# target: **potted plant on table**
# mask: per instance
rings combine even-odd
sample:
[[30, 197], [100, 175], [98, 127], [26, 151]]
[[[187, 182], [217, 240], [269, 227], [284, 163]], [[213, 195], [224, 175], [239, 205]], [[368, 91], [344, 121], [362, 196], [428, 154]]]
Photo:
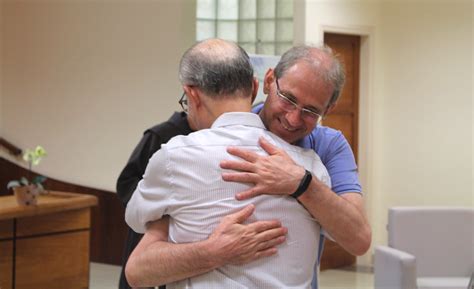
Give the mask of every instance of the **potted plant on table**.
[[41, 162], [42, 158], [46, 156], [46, 152], [44, 148], [38, 145], [34, 150], [26, 149], [23, 155], [23, 160], [28, 163], [28, 173], [27, 177], [22, 176], [20, 180], [14, 180], [10, 181], [7, 185], [7, 189], [12, 189], [16, 197], [18, 204], [26, 206], [33, 205], [37, 205], [37, 196], [41, 193], [45, 191], [42, 184], [47, 178], [43, 176], [37, 176], [31, 180], [31, 172], [32, 166], [36, 166]]

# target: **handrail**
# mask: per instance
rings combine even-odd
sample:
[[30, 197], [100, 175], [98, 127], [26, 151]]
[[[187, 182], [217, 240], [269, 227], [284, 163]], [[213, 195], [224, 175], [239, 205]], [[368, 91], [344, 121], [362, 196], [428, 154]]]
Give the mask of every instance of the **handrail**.
[[2, 146], [6, 148], [10, 154], [15, 155], [13, 156], [18, 156], [22, 154], [22, 150], [9, 142], [3, 138], [1, 136], [0, 139], [0, 146]]

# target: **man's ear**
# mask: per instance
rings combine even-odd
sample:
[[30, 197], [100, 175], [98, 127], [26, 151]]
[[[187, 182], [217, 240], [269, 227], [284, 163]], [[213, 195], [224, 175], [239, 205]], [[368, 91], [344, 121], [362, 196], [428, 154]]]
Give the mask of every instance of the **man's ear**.
[[191, 106], [198, 107], [201, 105], [200, 92], [198, 88], [194, 86], [185, 85], [183, 88], [187, 96], [188, 102], [188, 106]]
[[258, 79], [255, 77], [253, 77], [252, 93], [252, 97], [251, 104], [253, 104], [258, 93], [259, 83]]
[[331, 113], [335, 108], [337, 104], [336, 102], [332, 104], [325, 110], [324, 114], [325, 116]]
[[263, 90], [264, 94], [268, 94], [270, 89], [270, 85], [273, 83], [274, 79], [274, 70], [271, 68], [269, 68], [265, 74], [263, 86]]

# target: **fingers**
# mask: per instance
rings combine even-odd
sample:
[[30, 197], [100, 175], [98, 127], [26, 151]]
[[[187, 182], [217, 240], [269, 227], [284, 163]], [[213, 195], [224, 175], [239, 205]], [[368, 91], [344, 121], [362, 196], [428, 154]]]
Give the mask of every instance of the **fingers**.
[[286, 241], [287, 229], [283, 227], [279, 228], [268, 230], [258, 234], [255, 237], [257, 242], [253, 248], [253, 249], [245, 258], [241, 259], [239, 263], [243, 264], [259, 259], [259, 258], [271, 256], [277, 253], [278, 250], [277, 247]]
[[282, 228], [278, 228], [265, 231], [257, 235], [260, 241], [257, 247], [259, 251], [267, 249], [273, 247], [275, 247], [283, 243], [286, 239], [286, 235], [288, 231], [286, 227], [280, 227]]
[[277, 229], [266, 231], [259, 236], [263, 241], [258, 246], [258, 250], [255, 254], [255, 259], [256, 259], [273, 255], [277, 252], [277, 247], [286, 241], [286, 237], [287, 229], [285, 228], [281, 228]]
[[261, 193], [258, 189], [257, 187], [254, 187], [250, 189], [249, 190], [238, 193], [235, 195], [236, 199], [240, 201], [255, 197], [256, 196], [260, 195]]
[[244, 161], [236, 161], [228, 160], [224, 160], [220, 162], [220, 167], [223, 169], [227, 169], [245, 172], [254, 172], [254, 165], [251, 163]]
[[258, 251], [260, 251], [275, 247], [279, 246], [280, 245], [285, 242], [286, 238], [285, 236], [281, 236], [262, 242], [258, 245]]
[[[259, 233], [274, 229], [281, 229], [283, 228], [280, 221], [278, 220], [267, 220], [263, 221], [257, 221], [247, 225], [249, 229], [253, 230], [254, 232]], [[286, 228], [282, 229], [285, 230], [283, 233], [287, 232]]]
[[275, 146], [269, 142], [266, 138], [262, 136], [262, 137], [259, 138], [259, 144], [269, 155], [273, 155], [277, 154], [280, 150], [277, 146]]
[[268, 257], [276, 254], [277, 252], [277, 248], [273, 247], [262, 251], [257, 252], [255, 255], [254, 261], [255, 260], [264, 257]]
[[228, 147], [227, 150], [228, 153], [235, 156], [239, 157], [249, 162], [255, 162], [258, 158], [259, 157], [258, 154], [252, 151], [239, 148], [235, 147]]
[[256, 175], [252, 173], [222, 173], [222, 178], [224, 181], [233, 182], [246, 183], [255, 184], [256, 182]]
[[243, 209], [235, 213], [228, 215], [227, 218], [228, 219], [233, 223], [242, 223], [251, 216], [255, 209], [255, 207], [253, 204], [249, 204]]

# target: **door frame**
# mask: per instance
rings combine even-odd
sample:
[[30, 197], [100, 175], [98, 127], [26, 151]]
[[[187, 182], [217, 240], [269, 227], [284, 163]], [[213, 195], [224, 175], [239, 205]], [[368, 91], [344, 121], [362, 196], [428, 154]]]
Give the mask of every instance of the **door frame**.
[[[324, 37], [324, 33], [333, 33], [360, 36], [360, 54], [359, 89], [358, 146], [358, 159], [359, 175], [364, 195], [364, 202], [369, 223], [373, 223], [374, 207], [372, 203], [374, 191], [373, 170], [373, 148], [374, 143], [373, 138], [373, 111], [371, 108], [375, 107], [374, 90], [375, 37], [375, 28], [372, 26], [346, 26], [320, 25], [318, 38], [323, 43]], [[357, 264], [364, 265], [373, 265], [373, 244], [366, 254], [357, 258]]]

